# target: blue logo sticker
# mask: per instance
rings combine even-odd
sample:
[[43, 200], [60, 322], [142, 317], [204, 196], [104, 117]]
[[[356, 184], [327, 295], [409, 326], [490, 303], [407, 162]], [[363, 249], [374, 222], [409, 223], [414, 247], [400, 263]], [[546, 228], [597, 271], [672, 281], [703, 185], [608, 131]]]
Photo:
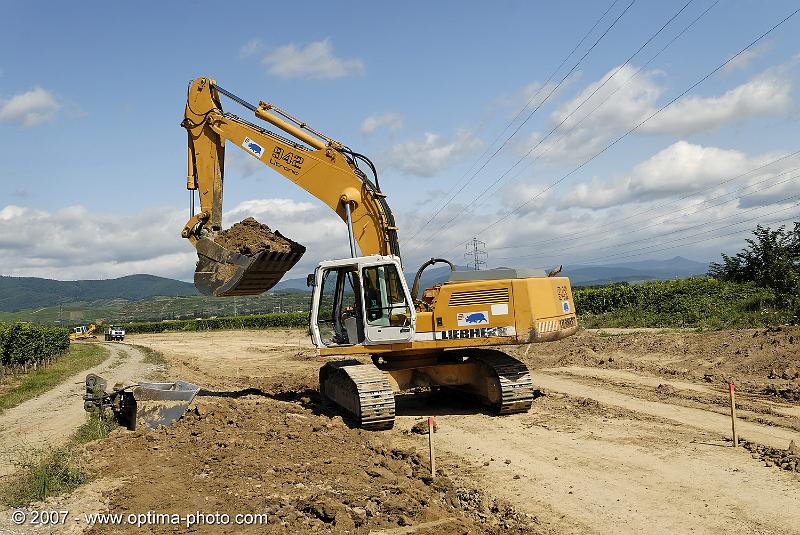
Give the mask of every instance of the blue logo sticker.
[[457, 322], [459, 326], [477, 325], [489, 323], [489, 316], [488, 311], [474, 311], [476, 312], [457, 313]]
[[263, 147], [254, 141], [247, 137], [243, 140], [242, 146], [258, 158], [262, 157], [264, 151]]
[[569, 313], [570, 311], [570, 306], [568, 301], [563, 301], [562, 304], [563, 312], [565, 313]]

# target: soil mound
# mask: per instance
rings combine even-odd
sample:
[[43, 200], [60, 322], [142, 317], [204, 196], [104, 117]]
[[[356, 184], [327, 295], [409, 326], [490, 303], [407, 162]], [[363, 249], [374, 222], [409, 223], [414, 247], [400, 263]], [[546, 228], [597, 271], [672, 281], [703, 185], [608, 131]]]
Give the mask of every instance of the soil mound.
[[215, 242], [229, 250], [245, 255], [254, 256], [264, 251], [270, 251], [286, 253], [302, 248], [302, 246], [284, 237], [277, 231], [273, 232], [267, 225], [260, 223], [251, 216], [236, 224], [229, 229], [221, 231], [215, 238]]

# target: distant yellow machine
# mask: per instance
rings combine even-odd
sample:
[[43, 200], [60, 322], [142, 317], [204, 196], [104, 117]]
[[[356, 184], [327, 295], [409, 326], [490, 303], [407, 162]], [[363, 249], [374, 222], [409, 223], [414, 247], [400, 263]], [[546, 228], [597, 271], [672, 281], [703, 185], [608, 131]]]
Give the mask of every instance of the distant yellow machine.
[[[410, 290], [404, 277], [396, 225], [372, 161], [268, 103], [250, 104], [205, 77], [190, 83], [182, 126], [188, 131], [188, 188], [192, 193], [192, 216], [181, 232], [196, 248], [199, 256], [194, 283], [204, 294], [220, 296], [258, 294], [270, 288], [300, 259], [297, 253], [265, 252], [250, 257], [222, 247], [214, 240], [222, 230], [223, 166], [227, 141], [327, 204], [347, 224], [352, 258], [322, 261], [307, 279], [314, 292], [309, 324], [312, 340], [322, 356], [371, 356], [372, 364], [349, 360], [327, 363], [320, 371], [320, 392], [366, 429], [382, 429], [392, 427], [395, 413], [394, 393], [417, 387], [441, 386], [473, 394], [503, 414], [528, 411], [533, 399], [533, 381], [525, 364], [492, 346], [515, 345], [557, 340], [576, 333], [577, 321], [569, 279], [539, 270], [501, 269], [457, 272], [449, 261], [435, 257], [421, 266]], [[219, 95], [226, 95], [281, 131], [282, 135], [223, 111]], [[440, 261], [451, 265], [450, 280], [418, 293], [422, 270]], [[201, 210], [194, 215], [194, 191], [199, 194]], [[358, 163], [365, 165], [373, 177], [369, 179]]]
[[83, 339], [96, 337], [94, 334], [98, 326], [94, 324], [87, 325], [89, 326], [83, 325], [73, 328], [73, 332], [69, 334], [69, 338], [71, 341]]

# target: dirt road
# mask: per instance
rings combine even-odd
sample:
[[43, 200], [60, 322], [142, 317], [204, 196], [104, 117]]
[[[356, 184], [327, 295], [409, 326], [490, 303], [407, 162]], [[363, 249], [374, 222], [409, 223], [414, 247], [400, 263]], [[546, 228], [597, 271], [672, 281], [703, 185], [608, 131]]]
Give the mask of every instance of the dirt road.
[[[252, 533], [284, 530], [350, 532], [399, 529], [421, 533], [607, 533], [670, 532], [799, 533], [800, 473], [767, 466], [761, 458], [728, 442], [727, 380], [734, 380], [740, 388], [740, 433], [749, 440], [785, 449], [792, 438], [800, 445], [799, 403], [790, 398], [800, 384], [794, 377], [800, 328], [699, 334], [674, 332], [619, 333], [611, 336], [583, 332], [565, 341], [509, 350], [527, 362], [543, 395], [536, 399], [530, 413], [499, 418], [444, 391], [398, 397], [398, 424], [389, 432], [369, 433], [349, 428], [320, 402], [315, 390], [320, 363], [303, 332], [294, 330], [134, 335], [130, 341], [162, 351], [170, 363], [170, 377], [189, 379], [213, 392], [195, 401], [197, 409], [175, 425], [150, 434], [116, 431], [101, 444], [90, 444], [88, 454], [107, 479], [119, 483], [93, 506], [117, 512], [164, 510], [180, 512], [222, 508], [231, 512], [268, 512], [273, 522]], [[427, 439], [407, 432], [415, 422], [432, 413], [438, 417], [437, 449], [442, 472], [435, 482], [425, 479]], [[91, 533], [108, 533], [107, 529], [95, 525]]]
[[104, 344], [110, 351], [110, 357], [100, 365], [70, 377], [44, 394], [6, 411], [0, 416], [0, 452], [4, 452], [0, 459], [0, 478], [13, 472], [20, 457], [29, 451], [42, 448], [47, 445], [57, 445], [66, 440], [85, 419], [82, 398], [85, 392], [85, 378], [87, 374], [94, 373], [106, 378], [111, 385], [118, 381], [142, 378], [150, 373], [154, 368], [143, 363], [143, 355], [139, 349], [127, 345], [117, 344]]

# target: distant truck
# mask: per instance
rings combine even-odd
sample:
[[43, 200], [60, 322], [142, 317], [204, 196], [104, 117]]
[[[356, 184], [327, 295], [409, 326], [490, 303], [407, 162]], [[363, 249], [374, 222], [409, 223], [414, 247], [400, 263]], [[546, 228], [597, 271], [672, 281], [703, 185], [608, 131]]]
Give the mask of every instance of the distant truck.
[[106, 330], [105, 337], [105, 341], [123, 341], [126, 333], [124, 329], [118, 326], [111, 326]]

